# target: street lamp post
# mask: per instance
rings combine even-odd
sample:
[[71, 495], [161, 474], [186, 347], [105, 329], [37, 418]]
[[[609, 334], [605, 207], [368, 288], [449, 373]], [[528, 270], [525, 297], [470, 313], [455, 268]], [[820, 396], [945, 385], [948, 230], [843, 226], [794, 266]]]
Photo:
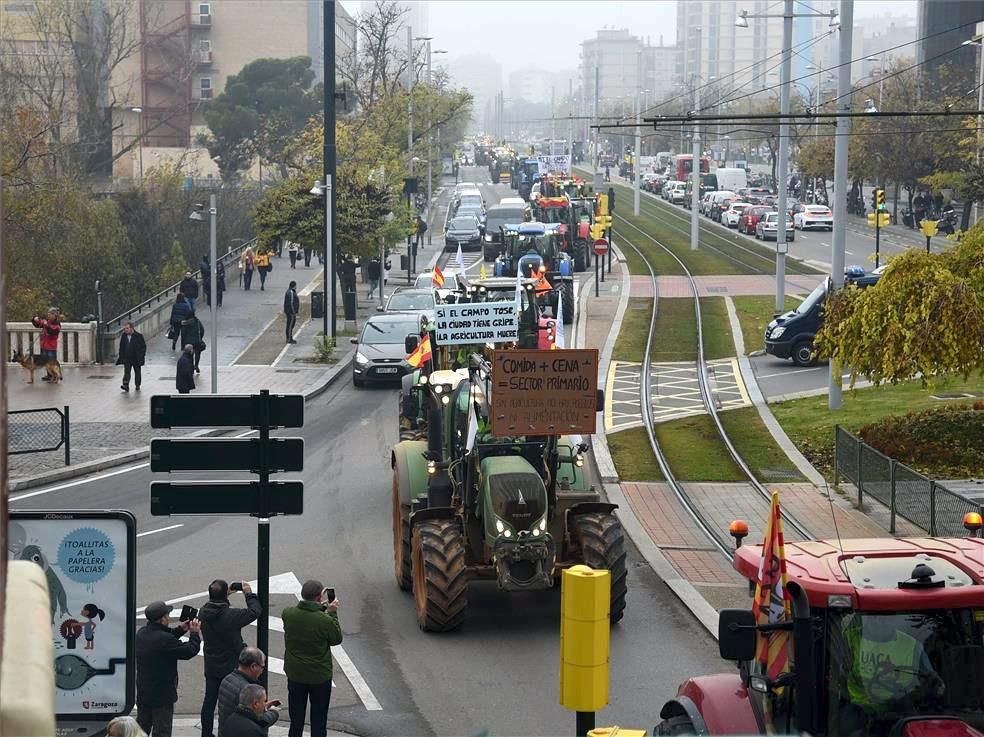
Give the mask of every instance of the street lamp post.
[[[976, 164], [979, 169], [981, 163], [982, 143], [982, 115], [980, 111], [984, 108], [984, 35], [979, 34], [962, 43], [965, 45], [975, 45], [980, 48], [979, 71], [979, 76], [977, 89], [978, 95], [978, 111], [976, 129]], [[973, 222], [976, 223], [979, 217], [979, 202], [975, 201], [974, 204]]]
[[323, 335], [329, 337], [333, 340], [336, 338], [336, 262], [333, 245], [332, 176], [326, 175], [325, 183], [317, 180], [309, 193], [324, 198], [325, 212], [325, 264], [323, 270], [323, 290], [326, 303], [323, 310]]
[[[210, 290], [209, 299], [211, 303], [210, 336], [212, 347], [210, 359], [211, 371], [211, 394], [218, 394], [218, 300], [217, 265], [217, 215], [216, 194], [210, 194], [208, 211], [210, 226], [209, 264], [210, 270]], [[189, 217], [192, 221], [204, 221], [205, 217], [202, 212], [203, 206], [198, 204]]]

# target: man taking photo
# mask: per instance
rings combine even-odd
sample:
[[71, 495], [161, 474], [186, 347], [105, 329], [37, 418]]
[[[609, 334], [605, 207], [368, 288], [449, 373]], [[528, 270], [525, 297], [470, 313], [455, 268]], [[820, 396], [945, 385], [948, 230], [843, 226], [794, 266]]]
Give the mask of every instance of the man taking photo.
[[[137, 720], [141, 728], [151, 737], [171, 737], [172, 731], [174, 705], [177, 700], [177, 661], [193, 659], [198, 653], [201, 643], [199, 620], [186, 621], [173, 628], [169, 627], [172, 606], [162, 601], [155, 601], [145, 608], [147, 624], [135, 634]], [[190, 640], [184, 643], [181, 638], [187, 632]]]
[[288, 680], [288, 707], [290, 720], [289, 737], [302, 737], [308, 699], [311, 703], [311, 737], [327, 737], [327, 717], [331, 693], [332, 677], [332, 663], [331, 646], [341, 644], [342, 636], [337, 613], [338, 601], [319, 581], [309, 580], [302, 585], [301, 600], [296, 606], [285, 609], [282, 614], [285, 642], [285, 656], [284, 667]]
[[242, 637], [241, 629], [258, 618], [262, 611], [259, 600], [247, 582], [237, 582], [233, 585], [235, 590], [241, 590], [245, 598], [246, 608], [232, 608], [228, 598], [230, 587], [226, 581], [217, 578], [208, 586], [209, 600], [198, 612], [204, 639], [204, 659], [205, 693], [201, 711], [202, 737], [213, 737], [213, 721], [221, 683], [224, 677], [237, 669], [239, 656], [246, 645]]
[[[258, 648], [246, 647], [239, 654], [239, 667], [223, 679], [220, 688], [218, 702], [218, 737], [226, 737], [224, 723], [237, 707], [239, 696], [245, 687], [252, 684], [257, 684], [261, 675], [265, 668], [265, 656]], [[268, 727], [276, 723], [279, 717], [279, 712], [274, 706], [280, 703], [271, 701], [266, 703], [263, 713], [257, 715], [261, 723]]]

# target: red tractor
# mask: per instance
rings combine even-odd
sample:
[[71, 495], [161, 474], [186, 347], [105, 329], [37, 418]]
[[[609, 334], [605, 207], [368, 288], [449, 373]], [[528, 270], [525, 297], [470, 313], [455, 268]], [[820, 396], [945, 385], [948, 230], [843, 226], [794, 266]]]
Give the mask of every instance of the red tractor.
[[[737, 662], [736, 673], [694, 677], [680, 686], [676, 697], [663, 705], [654, 735], [808, 734], [817, 737], [881, 737], [984, 737], [984, 539], [976, 538], [982, 516], [973, 512], [964, 517], [970, 538], [856, 539], [786, 543], [787, 589], [792, 605], [792, 620], [760, 625], [750, 609], [721, 610], [719, 620], [720, 657]], [[755, 654], [760, 633], [787, 631], [790, 667], [769, 677]], [[760, 574], [762, 545], [744, 545], [735, 550], [734, 568], [749, 580], [752, 590]]]

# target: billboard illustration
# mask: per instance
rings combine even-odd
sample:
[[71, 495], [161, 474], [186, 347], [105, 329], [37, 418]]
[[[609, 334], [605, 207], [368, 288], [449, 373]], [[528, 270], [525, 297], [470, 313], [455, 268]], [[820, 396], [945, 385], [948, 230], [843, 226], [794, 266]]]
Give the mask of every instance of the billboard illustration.
[[81, 512], [11, 512], [8, 527], [8, 550], [10, 559], [32, 561], [44, 571], [50, 596], [49, 609], [55, 655], [56, 714], [59, 720], [107, 719], [116, 715], [129, 713], [133, 704], [134, 680], [132, 646], [135, 623], [135, 520], [129, 512], [115, 511]]

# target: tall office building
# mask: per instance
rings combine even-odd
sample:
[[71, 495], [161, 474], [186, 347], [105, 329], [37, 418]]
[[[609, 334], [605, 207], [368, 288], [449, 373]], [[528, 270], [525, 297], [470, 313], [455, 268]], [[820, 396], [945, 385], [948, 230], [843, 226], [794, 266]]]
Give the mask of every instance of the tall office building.
[[980, 31], [976, 26], [984, 21], [984, 3], [976, 0], [919, 0], [918, 15], [918, 36], [919, 40], [917, 59], [923, 70], [935, 76], [943, 66], [949, 65], [951, 73], [959, 77], [957, 89], [976, 82], [980, 47], [963, 43]]
[[580, 109], [584, 115], [594, 114], [596, 68], [598, 84], [599, 108], [602, 114], [624, 114], [634, 109], [633, 96], [639, 94], [641, 107], [645, 108], [669, 94], [677, 80], [675, 67], [676, 47], [663, 45], [662, 36], [657, 46], [651, 45], [648, 40], [632, 35], [627, 29], [604, 29], [596, 32], [595, 37], [581, 43], [580, 82], [584, 104]]

